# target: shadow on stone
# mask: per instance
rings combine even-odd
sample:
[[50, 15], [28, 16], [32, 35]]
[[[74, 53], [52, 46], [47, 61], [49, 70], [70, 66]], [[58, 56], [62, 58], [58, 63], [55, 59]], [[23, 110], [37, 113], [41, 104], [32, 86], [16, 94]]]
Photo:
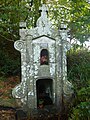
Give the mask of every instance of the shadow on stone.
[[17, 109], [16, 114], [16, 120], [27, 120], [27, 112], [26, 112], [21, 109]]

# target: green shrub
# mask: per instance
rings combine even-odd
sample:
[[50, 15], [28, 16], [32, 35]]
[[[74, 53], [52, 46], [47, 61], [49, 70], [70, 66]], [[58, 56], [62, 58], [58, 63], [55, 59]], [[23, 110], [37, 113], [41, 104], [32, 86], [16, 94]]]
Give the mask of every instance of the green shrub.
[[73, 85], [75, 90], [76, 96], [74, 100], [73, 104], [70, 109], [69, 114], [69, 120], [89, 120], [90, 118], [90, 51], [89, 51], [85, 49], [78, 49], [80, 50], [76, 49], [78, 50], [70, 50], [67, 55], [68, 67], [68, 80], [72, 82]]
[[90, 79], [90, 52], [86, 49], [79, 49], [81, 50], [72, 51], [74, 50], [69, 51], [67, 55], [67, 60], [68, 74], [68, 80], [73, 83], [74, 87], [79, 89], [83, 87], [88, 86], [88, 79]]
[[13, 75], [13, 73], [16, 69], [20, 68], [20, 58], [13, 59], [12, 57], [11, 57], [6, 53], [1, 50], [0, 51], [0, 76], [5, 76], [10, 75], [8, 76]]
[[70, 116], [69, 120], [90, 120], [90, 102], [80, 102], [82, 103], [78, 104], [79, 105], [74, 108], [73, 109], [73, 114], [71, 114], [71, 118]]

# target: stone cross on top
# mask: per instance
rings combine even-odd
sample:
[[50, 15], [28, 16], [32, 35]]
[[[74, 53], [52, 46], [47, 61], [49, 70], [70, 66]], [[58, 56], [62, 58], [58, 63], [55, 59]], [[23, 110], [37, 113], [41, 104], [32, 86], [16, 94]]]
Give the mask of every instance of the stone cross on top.
[[39, 10], [43, 11], [41, 13], [42, 18], [44, 16], [47, 16], [46, 11], [47, 13], [48, 9], [44, 3], [42, 6], [41, 8], [40, 6]]
[[44, 4], [43, 3], [42, 7], [39, 8], [40, 11], [41, 9], [41, 16], [38, 18], [37, 23], [37, 30], [39, 35], [49, 35], [50, 33], [51, 24], [47, 16], [47, 13], [48, 9], [46, 5]]

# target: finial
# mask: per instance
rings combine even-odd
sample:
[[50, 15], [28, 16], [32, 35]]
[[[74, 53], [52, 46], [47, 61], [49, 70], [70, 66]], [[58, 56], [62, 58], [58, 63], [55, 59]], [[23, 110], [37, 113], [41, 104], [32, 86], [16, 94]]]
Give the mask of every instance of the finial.
[[65, 24], [62, 22], [60, 26], [60, 30], [67, 30], [67, 24]]
[[43, 11], [41, 12], [41, 16], [43, 16], [47, 14], [45, 13], [49, 10], [48, 9], [44, 3], [42, 6], [42, 7], [39, 8], [39, 10]]
[[41, 5], [43, 6], [38, 9], [42, 11], [41, 14], [42, 15], [38, 18], [37, 23], [38, 31], [39, 35], [49, 35], [50, 33], [51, 24], [47, 16], [47, 13], [48, 9], [45, 4], [43, 4]]
[[26, 26], [26, 22], [21, 22], [19, 23], [20, 29], [24, 28], [25, 30]]

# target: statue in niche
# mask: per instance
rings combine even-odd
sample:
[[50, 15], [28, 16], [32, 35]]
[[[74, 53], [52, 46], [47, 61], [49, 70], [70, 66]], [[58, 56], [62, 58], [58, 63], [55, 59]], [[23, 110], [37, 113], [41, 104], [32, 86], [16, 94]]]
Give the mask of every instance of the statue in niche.
[[48, 65], [49, 63], [49, 59], [48, 50], [47, 49], [43, 49], [40, 54], [40, 64], [43, 65]]

